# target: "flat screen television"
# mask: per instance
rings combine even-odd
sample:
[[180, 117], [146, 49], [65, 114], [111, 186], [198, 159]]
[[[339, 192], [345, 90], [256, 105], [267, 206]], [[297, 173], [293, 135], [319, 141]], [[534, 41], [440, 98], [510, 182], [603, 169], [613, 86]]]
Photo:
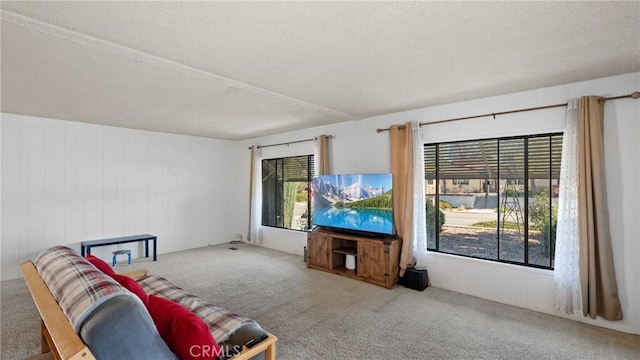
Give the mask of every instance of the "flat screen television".
[[313, 213], [312, 224], [316, 226], [326, 227], [336, 230], [349, 231], [372, 235], [395, 235], [392, 205], [392, 174], [343, 174], [341, 175], [323, 175], [315, 177], [312, 182], [312, 209]]

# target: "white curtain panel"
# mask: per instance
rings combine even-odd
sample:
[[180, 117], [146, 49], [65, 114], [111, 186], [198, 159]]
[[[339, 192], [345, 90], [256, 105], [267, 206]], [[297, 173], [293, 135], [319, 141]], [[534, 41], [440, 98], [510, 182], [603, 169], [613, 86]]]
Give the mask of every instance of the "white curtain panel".
[[413, 166], [414, 186], [413, 193], [414, 197], [413, 220], [413, 232], [414, 236], [413, 251], [416, 262], [415, 268], [420, 269], [427, 269], [427, 245], [426, 222], [425, 199], [424, 154], [422, 135], [422, 130], [418, 122], [415, 121], [411, 123], [412, 129]]
[[579, 99], [572, 99], [568, 102], [563, 140], [559, 189], [558, 214], [554, 271], [554, 277], [557, 289], [557, 300], [556, 307], [559, 312], [574, 315], [581, 314], [579, 266], [578, 217], [578, 143], [577, 139], [579, 118]]
[[261, 195], [262, 181], [262, 152], [260, 148], [252, 150], [255, 151], [253, 165], [253, 182], [251, 208], [251, 215], [250, 238], [252, 243], [257, 244], [262, 244], [262, 239], [260, 231], [262, 210], [262, 199]]

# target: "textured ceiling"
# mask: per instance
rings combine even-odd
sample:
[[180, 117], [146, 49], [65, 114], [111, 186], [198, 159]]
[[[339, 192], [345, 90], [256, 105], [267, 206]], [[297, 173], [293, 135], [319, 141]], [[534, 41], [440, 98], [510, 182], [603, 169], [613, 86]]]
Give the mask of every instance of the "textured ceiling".
[[2, 111], [127, 127], [235, 140], [422, 107], [567, 83], [640, 70], [640, 2], [275, 2], [2, 2], [1, 55], [2, 84]]

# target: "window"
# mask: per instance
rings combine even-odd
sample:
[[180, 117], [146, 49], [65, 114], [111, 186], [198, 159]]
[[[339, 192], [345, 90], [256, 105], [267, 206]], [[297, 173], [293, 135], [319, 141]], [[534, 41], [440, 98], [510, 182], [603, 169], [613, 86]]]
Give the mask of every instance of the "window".
[[424, 145], [425, 181], [434, 181], [438, 185], [426, 187], [428, 248], [433, 251], [549, 269], [553, 269], [558, 188], [562, 145], [562, 133], [431, 144]]
[[310, 197], [310, 184], [313, 177], [314, 161], [313, 155], [306, 155], [292, 157], [269, 159], [262, 160], [262, 225], [283, 228], [299, 230], [307, 230], [311, 224], [310, 218], [311, 214]]

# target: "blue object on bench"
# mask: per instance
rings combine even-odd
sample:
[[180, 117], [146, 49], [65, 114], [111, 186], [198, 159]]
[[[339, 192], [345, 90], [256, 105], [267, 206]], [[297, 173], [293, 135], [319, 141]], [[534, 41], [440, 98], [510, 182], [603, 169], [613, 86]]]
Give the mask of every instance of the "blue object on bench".
[[131, 265], [131, 250], [125, 249], [121, 250], [117, 250], [113, 252], [112, 265], [114, 268], [117, 262], [117, 255], [122, 255], [126, 254], [128, 257], [128, 265]]

